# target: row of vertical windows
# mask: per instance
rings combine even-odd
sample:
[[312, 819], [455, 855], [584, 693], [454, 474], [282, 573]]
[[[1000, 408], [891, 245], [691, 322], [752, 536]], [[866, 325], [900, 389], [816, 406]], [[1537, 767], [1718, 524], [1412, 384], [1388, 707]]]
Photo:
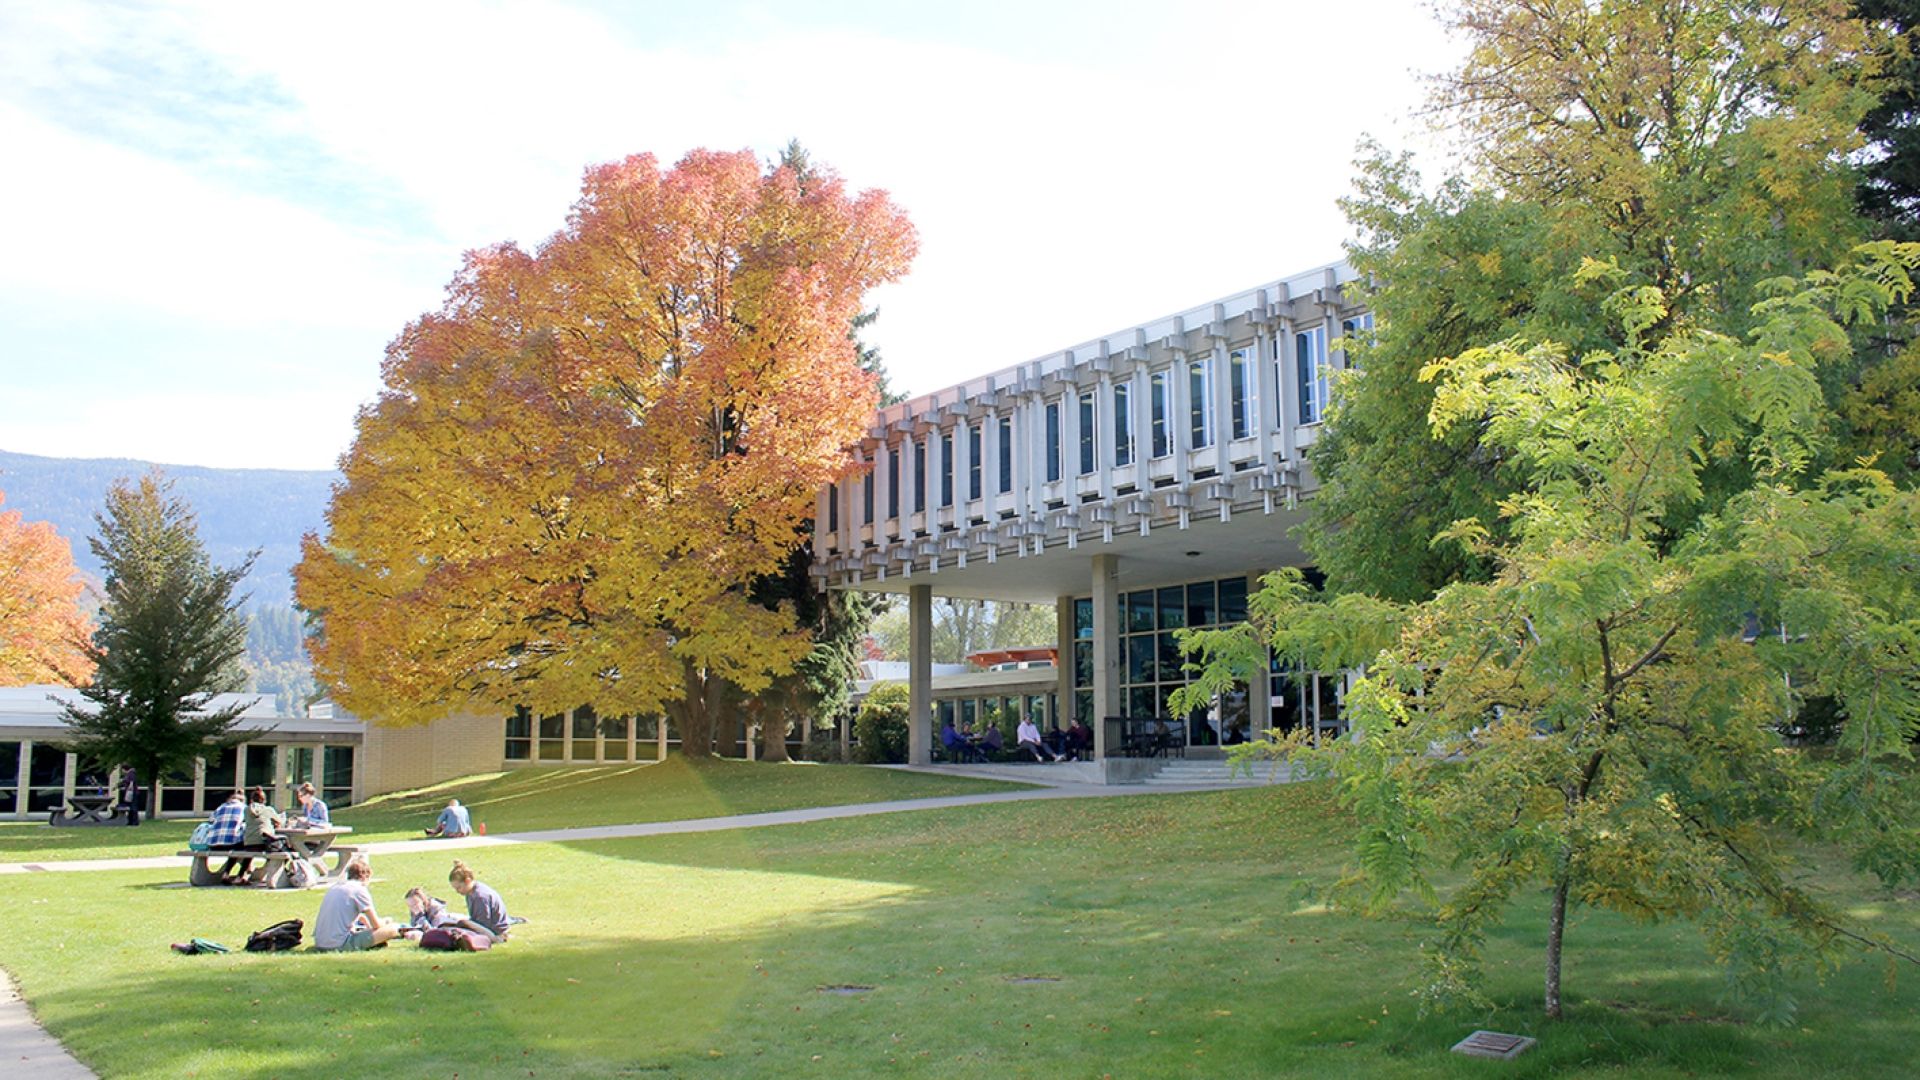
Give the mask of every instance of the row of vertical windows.
[[[1298, 423], [1313, 424], [1323, 421], [1329, 397], [1329, 326], [1319, 325], [1294, 332], [1293, 378], [1297, 387]], [[1237, 440], [1253, 437], [1260, 414], [1255, 347], [1245, 345], [1227, 353], [1229, 438]], [[1212, 365], [1208, 357], [1187, 361], [1187, 446], [1196, 450], [1213, 445]], [[1148, 376], [1148, 438], [1153, 458], [1168, 457], [1174, 450], [1172, 388], [1177, 368], [1154, 371]], [[1114, 465], [1124, 467], [1137, 461], [1131, 382], [1113, 385], [1113, 431]], [[1081, 476], [1097, 471], [1100, 421], [1097, 394], [1091, 391], [1078, 393], [1077, 465]], [[1064, 398], [1045, 403], [1044, 477], [1050, 483], [1063, 479], [1065, 468]], [[984, 425], [967, 427], [967, 499], [980, 500], [985, 488]], [[997, 421], [997, 492], [1011, 493], [1016, 463], [1011, 417], [1002, 416]], [[954, 462], [955, 438], [951, 432], [940, 435], [939, 506], [952, 507], [955, 500]], [[913, 443], [913, 513], [926, 511], [930, 449], [924, 441]], [[898, 517], [901, 508], [899, 455], [888, 451], [887, 517]], [[1373, 316], [1364, 313], [1340, 322], [1341, 337], [1356, 338], [1372, 328]], [[875, 514], [875, 481], [870, 471], [862, 483], [862, 522], [872, 524]], [[828, 529], [839, 530], [838, 486], [829, 488]]]

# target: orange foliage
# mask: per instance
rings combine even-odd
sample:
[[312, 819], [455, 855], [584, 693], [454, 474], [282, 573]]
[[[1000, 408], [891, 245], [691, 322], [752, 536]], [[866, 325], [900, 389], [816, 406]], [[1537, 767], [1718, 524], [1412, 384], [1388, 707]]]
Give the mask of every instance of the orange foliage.
[[72, 556], [70, 544], [47, 522], [25, 523], [19, 511], [0, 511], [0, 687], [44, 683], [83, 684], [92, 673], [92, 665], [80, 647], [93, 628], [78, 606], [82, 587]]
[[751, 693], [790, 667], [809, 645], [789, 615], [749, 604], [740, 587], [779, 566], [822, 485], [845, 476], [876, 401], [872, 377], [860, 370], [850, 326], [868, 289], [903, 274], [916, 246], [911, 224], [881, 193], [850, 194], [835, 176], [763, 169], [751, 153], [694, 152], [665, 173], [646, 154], [590, 169], [566, 226], [531, 254], [509, 244], [469, 254], [441, 309], [412, 322], [388, 348], [381, 399], [362, 411], [322, 538], [309, 536], [295, 577], [299, 602], [324, 616], [312, 649], [318, 674], [350, 708], [391, 723], [427, 722], [458, 707], [552, 711], [592, 701], [604, 715], [656, 712], [685, 693], [690, 670], [716, 675]]

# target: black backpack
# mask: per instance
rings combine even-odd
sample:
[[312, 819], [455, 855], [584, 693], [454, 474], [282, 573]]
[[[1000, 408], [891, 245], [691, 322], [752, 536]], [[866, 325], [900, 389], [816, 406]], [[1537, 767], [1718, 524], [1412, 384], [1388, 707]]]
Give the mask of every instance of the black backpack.
[[251, 934], [244, 947], [247, 952], [269, 952], [293, 950], [302, 944], [303, 920], [293, 919], [280, 922]]

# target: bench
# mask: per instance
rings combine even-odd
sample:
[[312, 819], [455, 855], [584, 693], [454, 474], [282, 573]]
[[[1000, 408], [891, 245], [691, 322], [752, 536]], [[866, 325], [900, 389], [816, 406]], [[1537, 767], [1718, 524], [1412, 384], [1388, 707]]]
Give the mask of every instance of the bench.
[[[248, 871], [248, 883], [253, 884], [269, 883], [272, 888], [290, 888], [285, 865], [300, 853], [289, 851], [264, 852], [241, 849], [224, 849], [204, 851], [185, 850], [176, 854], [194, 860], [189, 868], [189, 883], [194, 886], [212, 886], [221, 884], [223, 879], [217, 868], [210, 866], [210, 860], [245, 859], [252, 859], [255, 865]], [[332, 868], [315, 867], [317, 881], [331, 883], [342, 878], [347, 861], [360, 852], [360, 847], [349, 845], [332, 845], [324, 853], [335, 857]], [[321, 860], [308, 860], [317, 863]]]

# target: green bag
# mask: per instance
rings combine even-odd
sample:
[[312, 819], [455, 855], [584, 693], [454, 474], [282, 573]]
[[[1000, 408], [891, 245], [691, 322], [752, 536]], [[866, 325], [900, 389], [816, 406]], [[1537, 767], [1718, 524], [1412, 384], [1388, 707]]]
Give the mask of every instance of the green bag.
[[195, 936], [185, 943], [177, 943], [170, 946], [173, 950], [184, 955], [219, 954], [229, 953], [232, 949], [217, 942]]

